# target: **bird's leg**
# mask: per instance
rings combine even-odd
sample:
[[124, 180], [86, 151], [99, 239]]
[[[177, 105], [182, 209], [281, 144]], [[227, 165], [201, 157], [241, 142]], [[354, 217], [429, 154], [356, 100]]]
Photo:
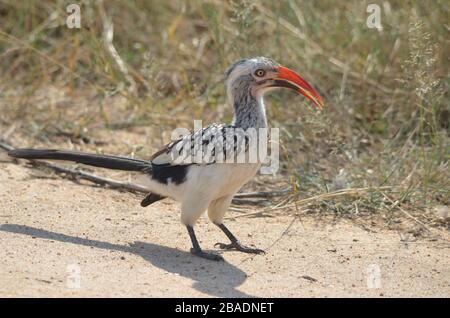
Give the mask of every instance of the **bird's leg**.
[[193, 254], [200, 257], [211, 260], [218, 261], [223, 260], [223, 257], [219, 255], [211, 253], [207, 253], [205, 252], [201, 249], [197, 239], [193, 228], [191, 225], [186, 225], [187, 229], [192, 242], [192, 246], [193, 246], [190, 251]]
[[265, 254], [265, 251], [261, 249], [247, 247], [241, 244], [239, 241], [223, 223], [218, 223], [220, 224], [216, 224], [226, 235], [229, 238], [231, 242], [230, 244], [218, 243], [217, 243], [213, 246], [217, 246], [222, 249], [231, 250], [235, 250], [246, 253], [261, 254]]

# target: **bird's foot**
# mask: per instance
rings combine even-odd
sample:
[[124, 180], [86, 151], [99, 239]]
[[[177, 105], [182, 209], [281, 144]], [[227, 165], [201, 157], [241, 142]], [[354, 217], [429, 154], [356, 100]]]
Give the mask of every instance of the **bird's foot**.
[[190, 252], [194, 255], [199, 256], [199, 257], [214, 261], [224, 261], [224, 258], [221, 256], [217, 254], [212, 253], [208, 253], [198, 249], [191, 248]]
[[263, 254], [267, 253], [263, 250], [261, 249], [247, 247], [243, 245], [239, 242], [233, 242], [229, 244], [221, 243], [217, 243], [213, 246], [217, 246], [221, 249], [228, 250], [234, 250], [246, 253], [257, 254]]

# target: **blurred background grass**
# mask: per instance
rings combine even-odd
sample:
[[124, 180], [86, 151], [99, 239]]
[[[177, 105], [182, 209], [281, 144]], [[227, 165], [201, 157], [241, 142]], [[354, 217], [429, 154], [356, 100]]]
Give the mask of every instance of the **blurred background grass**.
[[[52, 135], [77, 136], [86, 144], [97, 130], [114, 131], [146, 126], [161, 130], [182, 126], [191, 128], [193, 119], [203, 119], [204, 125], [217, 121], [231, 121], [232, 109], [225, 104], [223, 72], [230, 63], [243, 57], [268, 56], [297, 71], [313, 84], [325, 99], [327, 108], [323, 113], [314, 112], [309, 102], [289, 92], [281, 91], [268, 97], [268, 113], [271, 126], [280, 127], [282, 141], [281, 175], [303, 196], [349, 188], [397, 186], [401, 189], [387, 198], [378, 192], [343, 202], [325, 201], [317, 206], [336, 213], [389, 212], [400, 205], [424, 221], [435, 206], [449, 206], [449, 92], [450, 2], [446, 0], [426, 1], [293, 1], [112, 1], [79, 1], [81, 9], [81, 29], [68, 29], [66, 6], [75, 1], [18, 1], [2, 0], [0, 6], [0, 125], [6, 128], [14, 124], [28, 145], [53, 143]], [[380, 5], [382, 30], [368, 28], [366, 23], [368, 3]], [[142, 146], [129, 151], [145, 158], [164, 142], [158, 136]], [[125, 72], [118, 64], [105, 40], [113, 26], [112, 43], [125, 64]]]

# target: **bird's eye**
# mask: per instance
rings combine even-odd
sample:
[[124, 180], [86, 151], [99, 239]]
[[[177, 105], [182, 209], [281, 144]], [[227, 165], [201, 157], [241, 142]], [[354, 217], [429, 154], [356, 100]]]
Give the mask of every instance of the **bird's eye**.
[[259, 69], [255, 71], [255, 75], [259, 77], [263, 77], [266, 73], [263, 69]]

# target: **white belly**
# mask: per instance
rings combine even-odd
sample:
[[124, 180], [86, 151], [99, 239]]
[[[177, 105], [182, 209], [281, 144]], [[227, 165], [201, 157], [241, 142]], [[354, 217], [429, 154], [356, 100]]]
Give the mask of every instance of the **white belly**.
[[189, 172], [187, 178], [188, 182], [186, 184], [187, 192], [195, 191], [209, 197], [213, 200], [228, 195], [232, 195], [238, 191], [242, 186], [253, 178], [260, 166], [259, 164], [217, 164], [213, 165], [192, 167]]
[[202, 199], [211, 201], [224, 196], [234, 194], [246, 183], [252, 179], [260, 167], [260, 164], [233, 164], [225, 163], [223, 164], [199, 165], [191, 166], [186, 176], [186, 181], [180, 184], [176, 184], [172, 182], [168, 182], [168, 184], [162, 184], [147, 177], [140, 181], [152, 191], [158, 194], [170, 197], [180, 202], [182, 202], [189, 198], [194, 196]]

